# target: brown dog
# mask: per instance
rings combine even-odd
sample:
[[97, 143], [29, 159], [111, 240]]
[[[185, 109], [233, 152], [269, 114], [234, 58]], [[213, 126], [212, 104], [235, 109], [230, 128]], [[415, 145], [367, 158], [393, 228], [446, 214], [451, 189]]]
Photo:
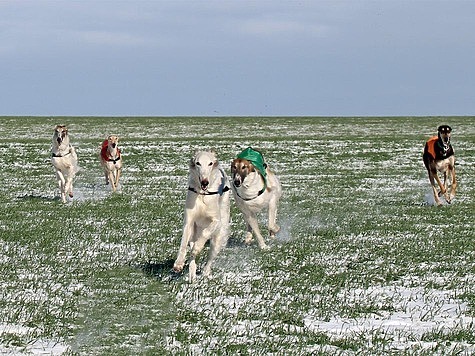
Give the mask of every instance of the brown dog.
[[[429, 179], [433, 192], [435, 201], [438, 206], [442, 205], [439, 196], [444, 195], [446, 202], [450, 203], [455, 196], [457, 184], [455, 170], [455, 155], [454, 150], [450, 142], [452, 129], [447, 125], [442, 125], [438, 127], [438, 135], [430, 138], [426, 143], [424, 149], [423, 158], [424, 164], [428, 172]], [[448, 175], [450, 175], [452, 181], [451, 183], [450, 196], [448, 192]], [[444, 182], [442, 182], [438, 175], [439, 172], [443, 174]], [[436, 181], [440, 191], [441, 192], [437, 192]]]

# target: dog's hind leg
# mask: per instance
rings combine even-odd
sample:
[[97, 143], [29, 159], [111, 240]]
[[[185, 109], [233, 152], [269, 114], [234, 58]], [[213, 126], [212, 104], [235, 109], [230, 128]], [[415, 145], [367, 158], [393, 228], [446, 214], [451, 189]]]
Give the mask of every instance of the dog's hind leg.
[[277, 208], [278, 202], [275, 198], [270, 201], [268, 215], [268, 223], [269, 235], [271, 238], [275, 238], [275, 234], [280, 230], [280, 226], [277, 223]]
[[214, 261], [220, 250], [222, 245], [220, 237], [217, 237], [210, 240], [210, 247], [208, 255], [207, 261], [203, 269], [203, 275], [208, 277], [211, 273], [211, 268]]
[[196, 280], [196, 275], [197, 267], [196, 263], [195, 258], [193, 258], [190, 260], [189, 267], [189, 272], [188, 279], [189, 277], [189, 282], [192, 283]]
[[451, 185], [451, 191], [450, 196], [451, 200], [455, 197], [457, 186], [457, 182], [456, 178], [455, 167], [451, 167], [450, 172], [451, 178], [452, 180]]
[[[440, 179], [438, 177], [436, 172], [435, 175], [433, 173], [429, 172], [429, 179], [433, 192], [434, 198], [436, 205], [441, 206], [442, 204], [439, 198], [439, 195], [437, 191], [437, 188], [435, 180], [437, 180], [437, 183], [440, 183]], [[439, 184], [439, 188], [441, 188], [441, 184]]]

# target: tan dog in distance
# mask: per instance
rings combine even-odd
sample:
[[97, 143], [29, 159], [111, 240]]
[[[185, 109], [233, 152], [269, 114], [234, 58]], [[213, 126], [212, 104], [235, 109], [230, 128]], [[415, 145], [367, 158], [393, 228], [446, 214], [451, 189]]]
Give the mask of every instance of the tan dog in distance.
[[100, 154], [100, 161], [103, 168], [105, 177], [106, 185], [110, 183], [113, 192], [115, 192], [119, 185], [119, 181], [121, 174], [123, 164], [122, 159], [121, 152], [118, 146], [119, 137], [114, 135], [110, 135], [107, 139], [103, 141]]

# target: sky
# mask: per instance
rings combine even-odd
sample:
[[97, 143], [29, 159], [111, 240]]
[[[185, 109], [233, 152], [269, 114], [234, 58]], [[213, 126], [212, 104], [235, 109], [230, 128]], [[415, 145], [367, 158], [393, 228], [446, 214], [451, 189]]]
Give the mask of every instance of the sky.
[[144, 1], [82, 1], [0, 0], [0, 115], [80, 116], [413, 116], [475, 115], [475, 1], [448, 0], [444, 1], [403, 0], [299, 1], [261, 0]]

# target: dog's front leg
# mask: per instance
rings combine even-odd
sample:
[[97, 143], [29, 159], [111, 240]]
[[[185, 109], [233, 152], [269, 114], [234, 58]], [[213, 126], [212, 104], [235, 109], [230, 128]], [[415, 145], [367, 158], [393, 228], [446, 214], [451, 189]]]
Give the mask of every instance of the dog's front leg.
[[246, 231], [245, 240], [245, 244], [250, 244], [252, 242], [253, 238], [253, 230], [249, 223], [247, 223], [247, 219], [245, 219], [246, 221]]
[[115, 181], [115, 185], [116, 189], [118, 188], [120, 176], [121, 174], [121, 168], [117, 168], [116, 170]]
[[[196, 279], [196, 259], [197, 257], [203, 249], [205, 244], [211, 237], [216, 231], [219, 227], [220, 221], [217, 219], [213, 219], [211, 223], [204, 229], [198, 235], [196, 239], [191, 247], [191, 253], [189, 267], [189, 281], [192, 282]], [[217, 255], [216, 246], [212, 240], [209, 253], [207, 262], [204, 269], [204, 275], [210, 275], [211, 266], [212, 262]]]
[[106, 168], [104, 168], [105, 186], [106, 185], [110, 184], [109, 183], [109, 170]]
[[[447, 187], [447, 172], [444, 172], [444, 179], [443, 183], [437, 173], [435, 174], [434, 175], [435, 180], [436, 180], [440, 190], [440, 195], [443, 195], [447, 203], [450, 203], [450, 198], [448, 194]], [[438, 205], [442, 205], [439, 199], [438, 204]]]
[[66, 188], [65, 186], [66, 184], [64, 176], [60, 170], [56, 170], [56, 175], [58, 184], [60, 191], [60, 196], [63, 203], [66, 203]]
[[[246, 223], [249, 225], [256, 237], [259, 246], [262, 250], [266, 250], [270, 248], [269, 247], [265, 242], [263, 237], [260, 232], [260, 231], [256, 214], [251, 213], [251, 214], [245, 216]], [[245, 243], [249, 243], [247, 237]], [[248, 237], [249, 235], [249, 231], [247, 236]], [[252, 239], [252, 235], [251, 233], [251, 237]]]
[[73, 198], [73, 175], [72, 168], [68, 173], [67, 177], [66, 178], [65, 193], [68, 193], [69, 197], [72, 198]]
[[110, 184], [111, 182], [111, 188], [114, 193], [116, 190], [116, 186], [114, 174], [114, 170], [110, 170], [109, 173], [109, 179], [108, 177]]
[[222, 244], [222, 236], [215, 236], [217, 237], [211, 239], [210, 242], [210, 247], [208, 255], [207, 262], [203, 269], [203, 275], [208, 277], [211, 273], [211, 269], [212, 265], [221, 248]]
[[187, 249], [193, 233], [193, 228], [192, 223], [190, 223], [187, 218], [187, 220], [184, 226], [182, 238], [178, 254], [173, 267], [173, 270], [178, 273], [182, 271], [184, 267]]
[[433, 191], [434, 200], [436, 204], [436, 205], [441, 206], [442, 204], [439, 198], [439, 195], [437, 191], [436, 181], [437, 179], [437, 185], [438, 183], [440, 189], [442, 189], [440, 180], [438, 176], [437, 177], [437, 172], [433, 173], [432, 171], [429, 171], [429, 179], [431, 187]]

